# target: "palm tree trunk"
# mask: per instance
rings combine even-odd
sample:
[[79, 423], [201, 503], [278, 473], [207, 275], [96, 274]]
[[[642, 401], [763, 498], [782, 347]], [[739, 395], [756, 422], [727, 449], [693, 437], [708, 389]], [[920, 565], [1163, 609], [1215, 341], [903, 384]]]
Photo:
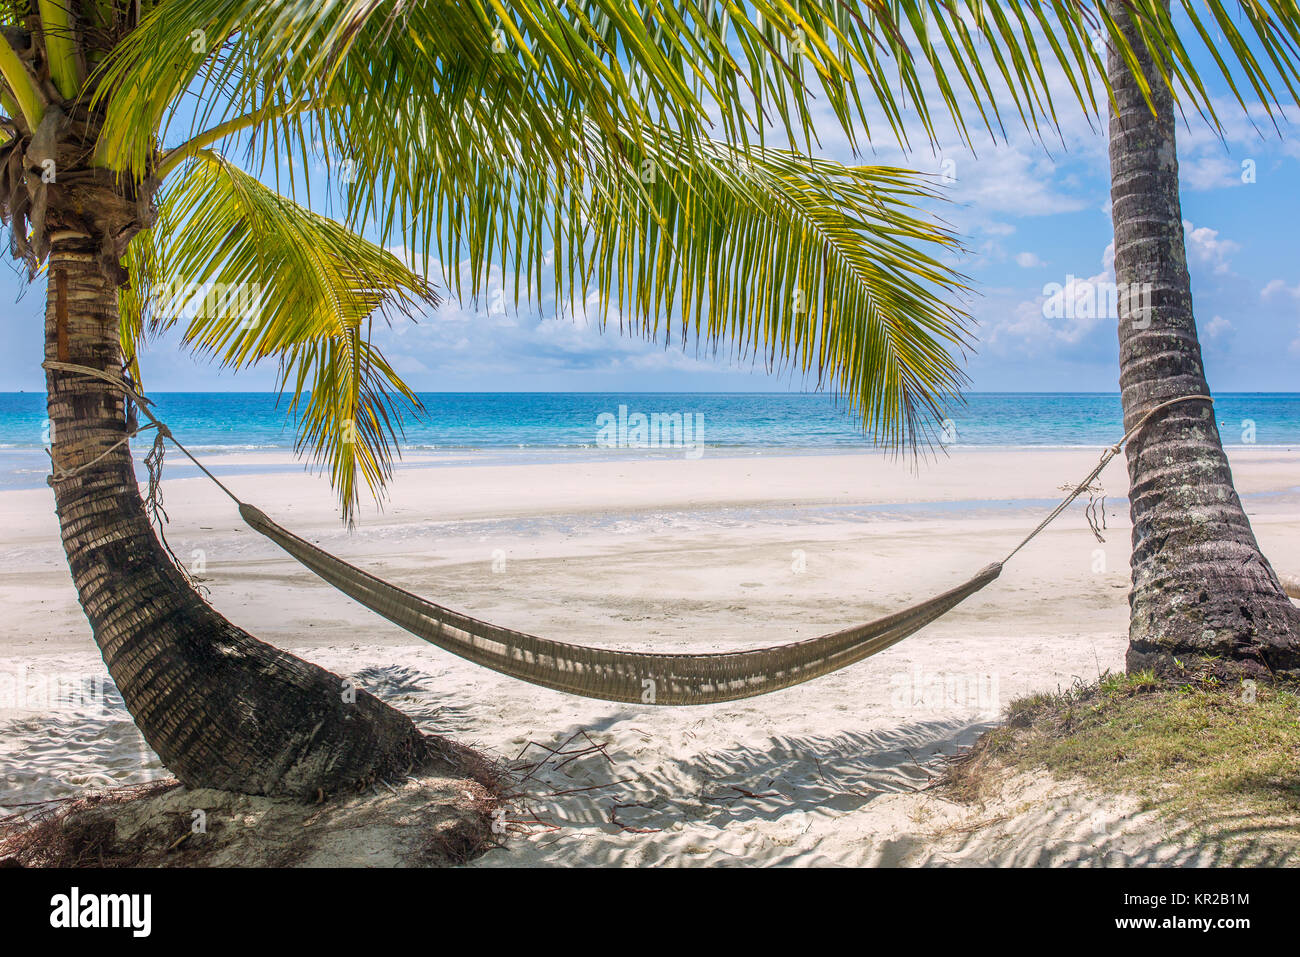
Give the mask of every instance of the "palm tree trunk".
[[[363, 691], [354, 691], [338, 676], [260, 642], [221, 617], [194, 592], [157, 541], [144, 510], [129, 451], [125, 444], [88, 466], [127, 434], [123, 396], [109, 383], [81, 374], [47, 369], [48, 410], [56, 475], [85, 466], [84, 470], [52, 479], [63, 541], [77, 592], [109, 671], [147, 742], [185, 785], [255, 793], [306, 795], [339, 790], [408, 768], [424, 757], [423, 739], [409, 719]], [[88, 240], [57, 240], [49, 258], [45, 358], [116, 372], [121, 368], [116, 288], [98, 266], [95, 246]]]
[[[1193, 659], [1217, 659], [1225, 672], [1300, 676], [1300, 610], [1288, 600], [1273, 569], [1261, 553], [1235, 490], [1211, 404], [1195, 400], [1161, 411], [1127, 447], [1133, 532], [1129, 669], [1151, 668], [1168, 675]], [[1120, 383], [1126, 430], [1159, 402], [1186, 395], [1209, 395], [1195, 324], [1182, 225], [1172, 97], [1145, 54], [1139, 57], [1156, 105], [1154, 116], [1132, 72], [1112, 49], [1107, 70], [1116, 95], [1109, 121], [1116, 279], [1119, 289]], [[1108, 0], [1108, 7], [1136, 50], [1142, 48], [1126, 12], [1130, 0]]]

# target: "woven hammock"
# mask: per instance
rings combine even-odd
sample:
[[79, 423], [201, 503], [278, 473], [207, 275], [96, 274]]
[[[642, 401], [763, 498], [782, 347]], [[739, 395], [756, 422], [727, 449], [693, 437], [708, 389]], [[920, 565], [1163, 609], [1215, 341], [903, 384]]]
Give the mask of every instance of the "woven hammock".
[[[809, 681], [883, 651], [938, 618], [1000, 576], [1004, 564], [1086, 491], [1107, 465], [1156, 413], [1184, 401], [1214, 402], [1209, 396], [1188, 395], [1167, 400], [1147, 410], [1118, 443], [1106, 449], [1095, 468], [1001, 561], [990, 564], [960, 586], [886, 617], [811, 639], [754, 650], [692, 655], [643, 653], [568, 644], [497, 626], [462, 614], [405, 591], [330, 554], [279, 526], [257, 508], [241, 500], [196, 458], [149, 409], [149, 403], [116, 373], [47, 359], [43, 367], [93, 376], [113, 383], [135, 402], [140, 412], [158, 432], [157, 441], [167, 438], [236, 504], [243, 520], [333, 587], [416, 636], [484, 667], [542, 687], [598, 699], [663, 706], [700, 705], [753, 697]], [[69, 471], [57, 469], [51, 480], [57, 481]]]
[[277, 525], [256, 507], [242, 503], [238, 509], [246, 523], [338, 590], [417, 637], [484, 667], [543, 687], [597, 699], [653, 705], [688, 705], [709, 704], [761, 695], [820, 677], [877, 653], [913, 634], [998, 577], [1003, 564], [992, 563], [966, 582], [935, 597], [875, 621], [811, 639], [755, 650], [704, 654], [653, 654], [581, 646], [548, 639], [482, 622], [409, 593], [335, 557]]

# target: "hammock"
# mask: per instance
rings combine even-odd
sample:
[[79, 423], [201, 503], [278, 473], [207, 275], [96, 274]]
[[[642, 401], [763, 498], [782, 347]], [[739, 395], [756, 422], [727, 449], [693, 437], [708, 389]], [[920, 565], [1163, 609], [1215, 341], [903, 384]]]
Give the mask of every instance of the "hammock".
[[278, 525], [257, 508], [240, 500], [187, 450], [151, 412], [147, 403], [119, 375], [78, 365], [47, 360], [45, 367], [91, 375], [113, 383], [131, 398], [161, 438], [167, 438], [235, 502], [244, 521], [330, 585], [419, 638], [486, 668], [540, 686], [595, 699], [663, 706], [703, 705], [758, 696], [809, 681], [881, 652], [929, 624], [999, 577], [1004, 564], [1088, 489], [1109, 462], [1157, 411], [1186, 400], [1214, 401], [1207, 396], [1182, 396], [1150, 408], [1117, 444], [1107, 448], [1096, 467], [1002, 561], [991, 563], [965, 582], [934, 597], [877, 620], [810, 639], [754, 650], [701, 654], [657, 654], [608, 649], [564, 643], [493, 625], [416, 596], [332, 555]]
[[347, 563], [280, 527], [254, 507], [241, 503], [240, 514], [249, 526], [272, 540], [296, 560], [343, 593], [416, 636], [484, 667], [541, 686], [586, 697], [623, 702], [665, 705], [708, 704], [762, 695], [813, 679], [878, 653], [917, 631], [999, 576], [1003, 564], [991, 564], [959, 587], [882, 619], [808, 640], [754, 650], [693, 655], [641, 653], [568, 644], [492, 625], [420, 598]]

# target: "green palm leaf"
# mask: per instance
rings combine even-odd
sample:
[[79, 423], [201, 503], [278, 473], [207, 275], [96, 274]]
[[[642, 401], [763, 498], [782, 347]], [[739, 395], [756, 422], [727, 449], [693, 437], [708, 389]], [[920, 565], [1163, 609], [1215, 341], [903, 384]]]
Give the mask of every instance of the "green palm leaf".
[[[573, 111], [615, 138], [623, 126], [675, 129], [692, 141], [717, 128], [726, 141], [745, 145], [774, 124], [791, 146], [814, 141], [814, 100], [828, 105], [831, 119], [855, 142], [874, 136], [874, 121], [882, 115], [892, 137], [907, 143], [906, 114], [912, 113], [927, 137], [934, 138], [936, 114], [947, 113], [964, 133], [973, 119], [992, 133], [1003, 127], [1002, 103], [1010, 102], [1026, 125], [1057, 122], [1046, 66], [1059, 67], [1069, 79], [1077, 104], [1095, 117], [1106, 82], [1101, 38], [1131, 61], [1132, 51], [1104, 4], [1082, 0], [911, 0], [758, 0], [744, 4], [725, 0], [644, 0], [473, 0], [425, 2], [350, 0], [161, 0], [115, 54], [100, 86], [112, 100], [103, 153], [142, 176], [149, 165], [153, 133], [177, 105], [177, 93], [186, 88], [203, 96], [200, 124], [318, 92], [351, 74], [350, 111], [422, 93], [456, 98], [456, 88], [479, 83], [503, 133], [531, 131], [552, 136], [541, 115]], [[1131, 0], [1125, 7], [1182, 103], [1216, 121], [1215, 107], [1192, 62], [1198, 49], [1206, 49], [1235, 96], [1248, 87], [1271, 111], [1280, 105], [1283, 90], [1294, 101], [1300, 76], [1300, 22], [1294, 0], [1175, 0], [1176, 11], [1194, 25], [1209, 17], [1221, 31], [1233, 56], [1219, 57], [1218, 42], [1203, 29], [1192, 29], [1189, 44], [1157, 0]]]
[[[593, 123], [560, 177], [539, 164], [481, 157], [471, 184], [431, 168], [415, 178], [423, 185], [411, 208], [436, 209], [448, 227], [439, 233], [438, 252], [446, 263], [461, 244], [471, 252], [471, 293], [478, 294], [488, 266], [497, 257], [513, 263], [514, 298], [541, 294], [543, 273], [526, 274], [524, 264], [551, 260], [556, 302], [571, 302], [591, 288], [600, 290], [605, 308], [617, 314], [621, 327], [645, 336], [731, 348], [737, 358], [759, 357], [773, 370], [791, 365], [849, 397], [869, 431], [887, 445], [918, 437], [944, 395], [958, 390], [966, 381], [950, 350], [967, 346], [967, 316], [952, 302], [965, 291], [963, 278], [941, 260], [957, 249], [956, 238], [918, 208], [937, 199], [933, 190], [913, 172], [878, 166], [850, 166], [756, 145], [744, 150], [712, 141], [697, 144], [691, 156], [676, 136], [659, 130], [654, 148], [640, 149], [629, 134], [614, 152], [600, 148], [602, 133]], [[355, 156], [361, 170], [368, 170], [372, 158], [360, 148]]]
[[392, 253], [373, 245], [335, 221], [299, 206], [216, 154], [205, 150], [178, 173], [164, 195], [157, 224], [134, 239], [127, 258], [134, 284], [119, 295], [128, 356], [135, 356], [134, 337], [184, 322], [183, 340], [197, 351], [236, 369], [274, 357], [281, 364], [282, 386], [291, 392], [290, 413], [300, 413], [299, 447], [327, 468], [349, 518], [356, 504], [358, 472], [376, 493], [390, 473], [400, 404], [418, 408], [418, 400], [369, 340], [368, 331], [376, 313], [382, 318], [406, 316], [438, 301], [429, 285]]

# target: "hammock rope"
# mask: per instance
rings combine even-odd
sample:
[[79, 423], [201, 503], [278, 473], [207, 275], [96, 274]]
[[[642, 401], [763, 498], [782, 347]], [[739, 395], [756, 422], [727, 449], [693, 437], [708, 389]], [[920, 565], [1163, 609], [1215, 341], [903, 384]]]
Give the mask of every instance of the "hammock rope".
[[328, 584], [417, 637], [486, 668], [537, 685], [590, 698], [648, 705], [676, 706], [708, 704], [753, 697], [809, 681], [879, 653], [923, 628], [999, 577], [1004, 564], [1039, 534], [1091, 485], [1107, 465], [1158, 412], [1185, 401], [1214, 402], [1208, 395], [1187, 395], [1168, 400], [1149, 409], [1118, 443], [1107, 448], [1095, 468], [1003, 559], [984, 567], [967, 581], [939, 595], [882, 618], [815, 638], [753, 650], [698, 654], [654, 654], [565, 643], [490, 624], [421, 598], [346, 562], [279, 526], [255, 506], [242, 501], [198, 460], [150, 410], [146, 401], [119, 375], [89, 367], [50, 360], [43, 364], [48, 369], [94, 376], [121, 389], [164, 438], [168, 439], [236, 504], [243, 520]]

